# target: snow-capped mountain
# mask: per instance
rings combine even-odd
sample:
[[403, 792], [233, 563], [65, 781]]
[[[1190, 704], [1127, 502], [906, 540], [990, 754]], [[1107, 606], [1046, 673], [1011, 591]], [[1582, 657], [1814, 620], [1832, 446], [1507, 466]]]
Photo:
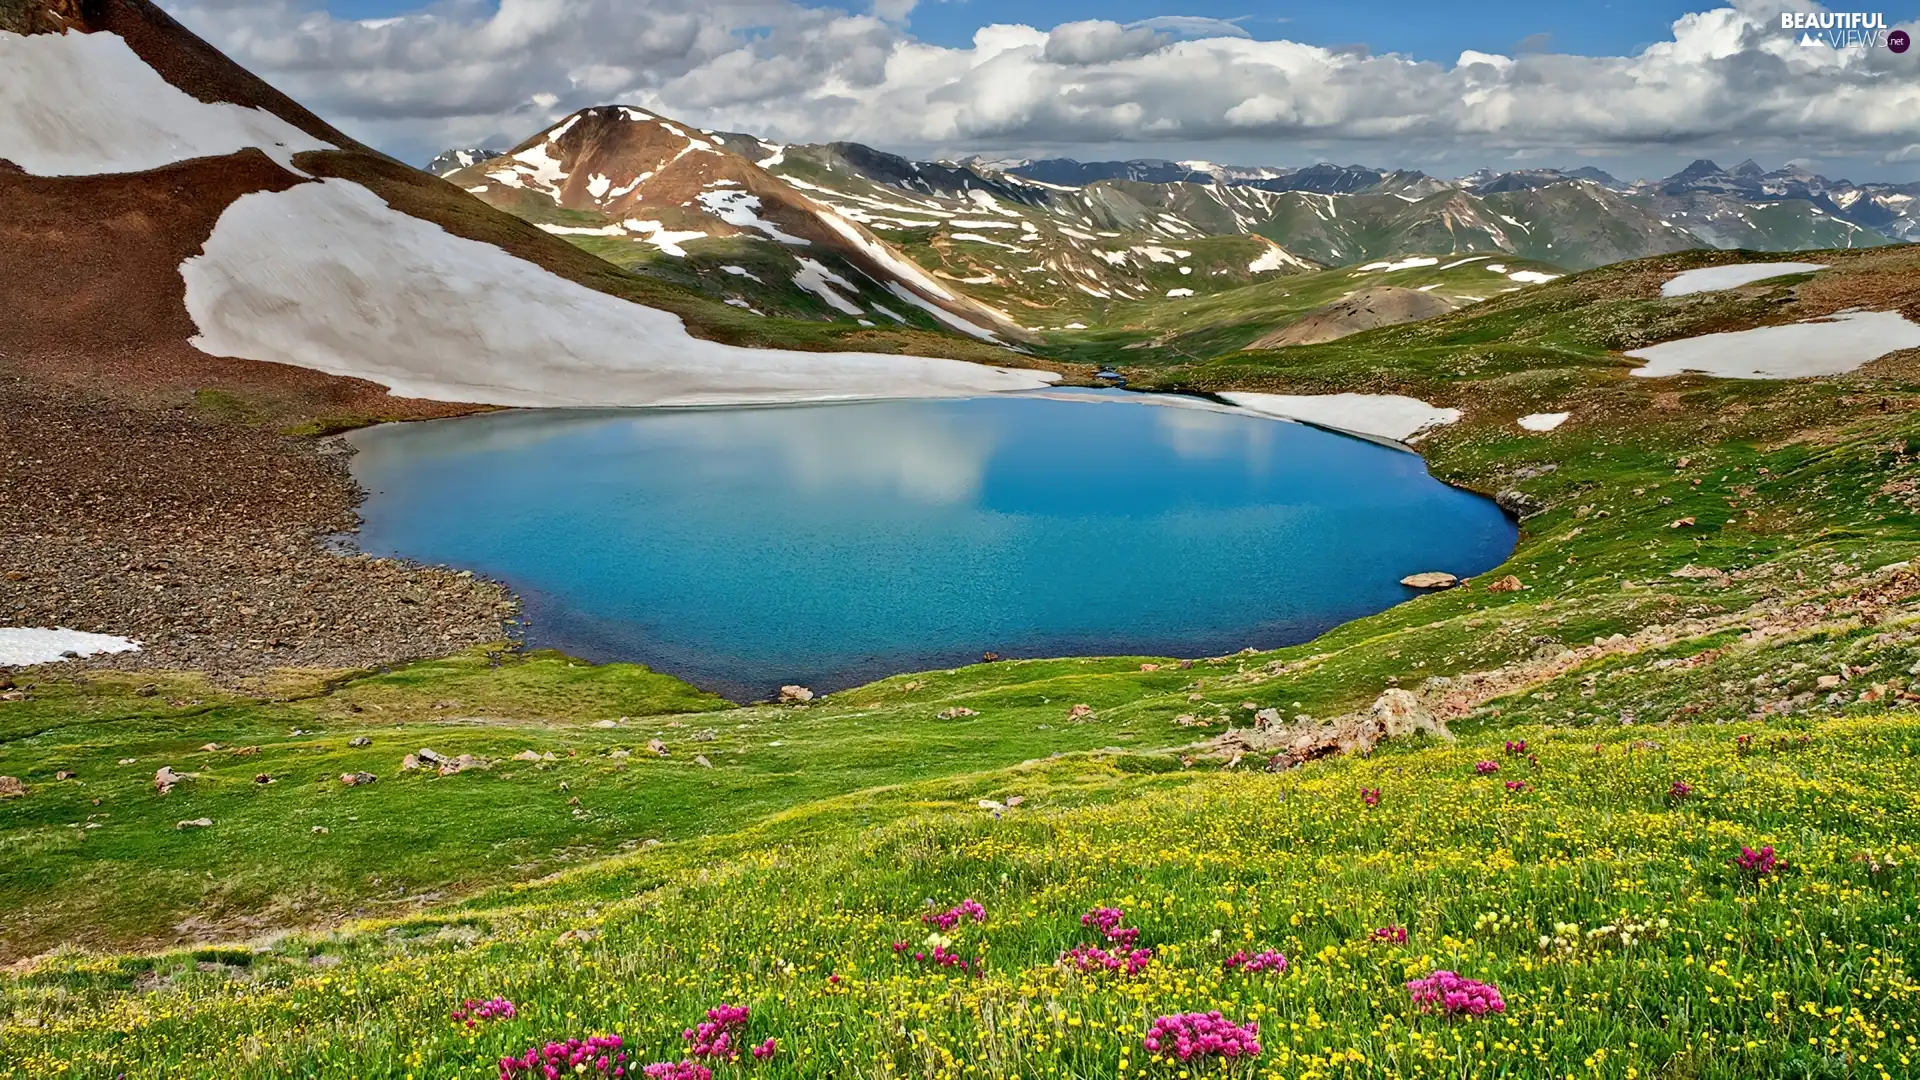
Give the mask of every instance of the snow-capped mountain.
[[501, 156], [504, 152], [499, 150], [475, 148], [448, 149], [436, 156], [424, 167], [427, 172], [437, 176], [444, 176], [452, 172]]

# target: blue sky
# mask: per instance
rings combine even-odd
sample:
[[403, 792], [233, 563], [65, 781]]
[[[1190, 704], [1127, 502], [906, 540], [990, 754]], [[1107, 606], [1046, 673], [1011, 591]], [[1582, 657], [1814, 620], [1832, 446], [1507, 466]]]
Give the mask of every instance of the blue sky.
[[[994, 23], [1022, 23], [1045, 29], [1064, 22], [1093, 19], [1129, 22], [1161, 16], [1195, 16], [1235, 22], [1256, 39], [1284, 38], [1327, 46], [1361, 43], [1376, 51], [1401, 52], [1422, 59], [1451, 61], [1466, 49], [1507, 54], [1524, 40], [1541, 34], [1552, 51], [1591, 55], [1628, 54], [1667, 36], [1671, 23], [1683, 13], [1710, 5], [1669, 0], [1615, 0], [1599, 3], [1492, 0], [1452, 4], [1401, 0], [1275, 3], [1193, 0], [1171, 6], [1161, 0], [1050, 0], [1044, 4], [1011, 0], [921, 0], [906, 22], [915, 36], [938, 45], [961, 46], [970, 41], [977, 27]], [[426, 6], [411, 0], [330, 0], [324, 5], [335, 16], [349, 18], [388, 17]]]

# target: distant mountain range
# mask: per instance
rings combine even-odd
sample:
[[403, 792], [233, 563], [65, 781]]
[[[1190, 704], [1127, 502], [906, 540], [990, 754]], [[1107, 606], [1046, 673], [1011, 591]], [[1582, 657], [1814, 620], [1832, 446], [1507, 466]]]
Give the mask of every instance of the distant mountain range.
[[610, 106], [579, 112], [507, 152], [467, 149], [442, 153], [429, 167], [482, 198], [627, 268], [688, 286], [752, 311], [828, 320], [902, 320], [954, 330], [1035, 331], [1101, 323], [1115, 306], [1218, 292], [1272, 276], [1416, 255], [1494, 254], [1571, 270], [1698, 247], [1792, 250], [1870, 246], [1920, 238], [1920, 185], [1851, 184], [1789, 167], [1769, 172], [1748, 161], [1729, 171], [1702, 160], [1665, 179], [1627, 183], [1597, 168], [1481, 171], [1459, 178], [1328, 163], [1292, 168], [1155, 160], [1080, 162], [1073, 159], [918, 161], [852, 142], [782, 146], [753, 135], [705, 131], [635, 108]]

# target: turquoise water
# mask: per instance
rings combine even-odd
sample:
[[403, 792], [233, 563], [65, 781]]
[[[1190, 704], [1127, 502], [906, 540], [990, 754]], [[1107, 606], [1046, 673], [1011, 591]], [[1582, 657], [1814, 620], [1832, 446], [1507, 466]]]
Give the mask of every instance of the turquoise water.
[[369, 493], [359, 542], [364, 551], [468, 568], [509, 583], [525, 600], [528, 642], [593, 660], [639, 661], [740, 701], [764, 697], [785, 682], [825, 692], [894, 673], [974, 662], [989, 649], [1007, 657], [1120, 654], [1199, 656], [1293, 643], [1413, 596], [1397, 579], [1420, 570], [1475, 574], [1502, 562], [1514, 545], [1516, 528], [1491, 502], [1434, 481], [1417, 455], [1309, 427], [1232, 412], [1161, 406], [1116, 390], [1075, 394], [722, 410], [530, 411], [373, 428], [356, 434], [355, 474]]

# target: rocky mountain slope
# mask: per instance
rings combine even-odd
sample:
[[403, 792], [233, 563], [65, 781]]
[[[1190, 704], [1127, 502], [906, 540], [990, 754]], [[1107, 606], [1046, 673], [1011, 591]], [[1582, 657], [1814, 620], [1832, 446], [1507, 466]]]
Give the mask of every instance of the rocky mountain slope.
[[[11, 268], [0, 312], [0, 353], [40, 377], [176, 393], [209, 388], [293, 387], [287, 393], [372, 403], [382, 386], [410, 398], [485, 404], [628, 404], [836, 397], [1042, 385], [1045, 379], [948, 359], [960, 354], [1005, 363], [1012, 357], [906, 327], [858, 336], [812, 324], [774, 327], [671, 283], [629, 275], [444, 183], [370, 151], [238, 67], [144, 0], [17, 2], [0, 11], [0, 193], [10, 210], [0, 228], [0, 255]], [[289, 374], [290, 367], [359, 383]]]

